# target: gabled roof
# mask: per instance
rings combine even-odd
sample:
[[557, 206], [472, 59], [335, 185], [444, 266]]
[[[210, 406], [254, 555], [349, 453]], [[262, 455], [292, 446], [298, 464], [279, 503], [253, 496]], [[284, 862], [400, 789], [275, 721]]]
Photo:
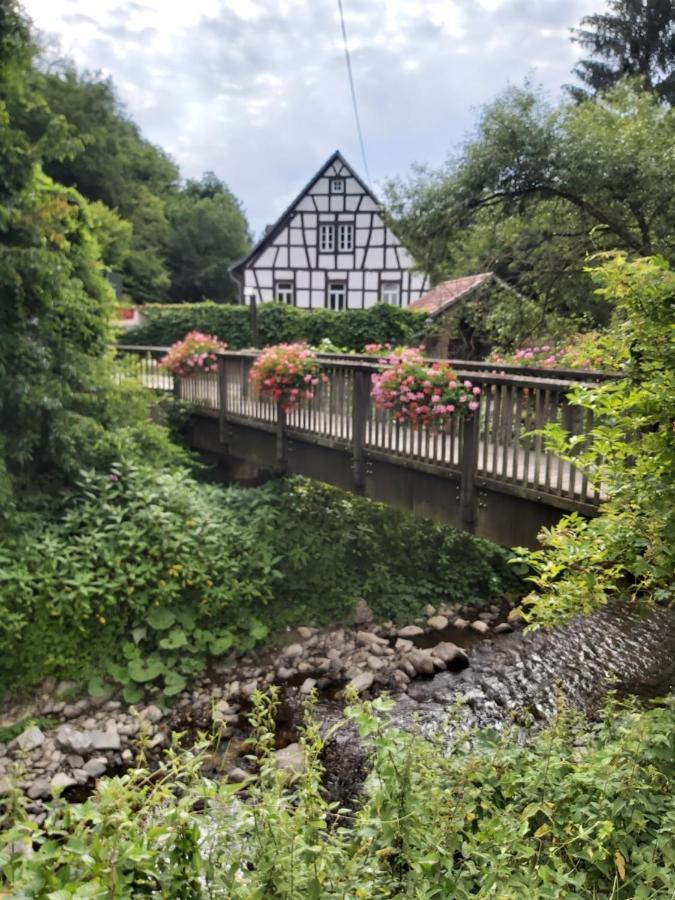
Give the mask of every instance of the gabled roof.
[[338, 161], [349, 170], [350, 175], [354, 178], [367, 195], [379, 206], [379, 201], [373, 192], [346, 160], [339, 150], [336, 150], [320, 168], [281, 215], [274, 225], [268, 229], [247, 255], [231, 265], [228, 271], [235, 276], [240, 272], [262, 252], [276, 237], [288, 223], [294, 208], [304, 196], [314, 185], [329, 167]]
[[432, 317], [438, 316], [453, 306], [460, 300], [486, 282], [495, 279], [494, 272], [486, 272], [448, 280], [440, 283], [409, 304], [409, 309], [427, 312]]

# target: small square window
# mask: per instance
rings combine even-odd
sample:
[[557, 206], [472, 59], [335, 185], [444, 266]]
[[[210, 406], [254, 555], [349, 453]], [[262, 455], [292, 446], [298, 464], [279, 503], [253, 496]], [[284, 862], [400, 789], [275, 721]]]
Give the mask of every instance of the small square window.
[[343, 282], [330, 282], [328, 286], [328, 293], [329, 309], [339, 311], [345, 309], [346, 303], [346, 284]]
[[330, 194], [345, 194], [345, 179], [341, 177], [334, 177], [330, 179]]
[[400, 285], [398, 282], [388, 281], [383, 281], [381, 285], [381, 298], [382, 302], [391, 305], [396, 306], [400, 306]]
[[334, 252], [335, 244], [335, 230], [333, 225], [329, 224], [321, 224], [320, 229], [319, 240], [321, 252]]
[[285, 303], [290, 305], [294, 305], [294, 296], [293, 283], [288, 281], [278, 281], [275, 286], [275, 300], [278, 302]]

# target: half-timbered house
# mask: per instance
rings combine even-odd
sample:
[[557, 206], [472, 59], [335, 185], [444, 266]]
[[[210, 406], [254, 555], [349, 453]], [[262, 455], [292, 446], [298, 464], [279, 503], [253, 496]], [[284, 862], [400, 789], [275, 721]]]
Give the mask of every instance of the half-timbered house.
[[328, 160], [248, 255], [231, 267], [230, 271], [240, 286], [240, 301], [245, 303], [275, 300], [309, 309], [362, 309], [381, 302], [406, 307], [429, 288], [428, 278], [422, 273], [414, 270], [415, 262], [383, 220], [378, 200], [370, 189], [347, 163], [337, 150]]

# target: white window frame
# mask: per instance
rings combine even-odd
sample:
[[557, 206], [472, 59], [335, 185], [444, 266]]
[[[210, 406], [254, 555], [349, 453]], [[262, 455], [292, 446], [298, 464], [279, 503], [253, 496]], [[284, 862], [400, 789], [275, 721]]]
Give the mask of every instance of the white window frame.
[[350, 223], [340, 223], [337, 228], [338, 232], [338, 252], [343, 253], [348, 252], [352, 252], [354, 248], [354, 226]]
[[[328, 283], [327, 296], [327, 307], [332, 310], [341, 311], [347, 309], [347, 285], [345, 281], [332, 281]], [[341, 294], [341, 301], [339, 304], [336, 296], [334, 299], [333, 291], [339, 291]]]
[[331, 253], [335, 252], [335, 229], [333, 224], [319, 224], [319, 249], [321, 253]]
[[337, 176], [330, 179], [330, 193], [336, 195], [344, 195], [346, 192], [345, 187], [345, 181], [344, 177]]
[[283, 280], [275, 281], [274, 297], [276, 302], [281, 302], [290, 305], [295, 305], [295, 299], [294, 284], [292, 280]]
[[401, 298], [401, 286], [399, 281], [382, 281], [380, 290], [381, 296], [380, 298], [383, 303], [394, 306], [400, 306]]

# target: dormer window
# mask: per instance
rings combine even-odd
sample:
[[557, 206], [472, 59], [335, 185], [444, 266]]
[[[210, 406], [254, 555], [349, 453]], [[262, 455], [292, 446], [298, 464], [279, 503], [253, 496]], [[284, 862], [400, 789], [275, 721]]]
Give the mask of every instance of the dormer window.
[[330, 179], [330, 194], [339, 194], [341, 195], [345, 193], [345, 179], [341, 177], [334, 177]]

